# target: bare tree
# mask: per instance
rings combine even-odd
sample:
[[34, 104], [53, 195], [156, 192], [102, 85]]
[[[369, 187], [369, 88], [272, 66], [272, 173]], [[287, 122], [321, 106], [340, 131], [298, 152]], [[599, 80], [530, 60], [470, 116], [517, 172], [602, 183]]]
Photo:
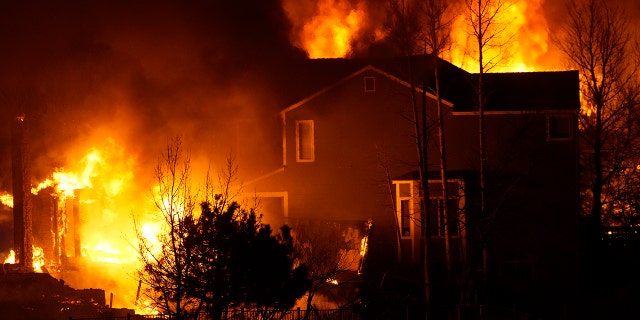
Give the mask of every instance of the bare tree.
[[[443, 103], [440, 93], [439, 63], [441, 54], [449, 46], [450, 17], [447, 17], [449, 7], [447, 0], [429, 0], [415, 3], [402, 1], [392, 2], [391, 15], [395, 24], [392, 33], [400, 50], [407, 58], [407, 71], [411, 88], [411, 102], [412, 116], [410, 120], [413, 124], [418, 162], [418, 170], [420, 182], [421, 204], [419, 222], [421, 226], [422, 257], [425, 297], [428, 303], [431, 299], [431, 281], [429, 275], [430, 227], [428, 226], [431, 214], [430, 210], [428, 152], [430, 141], [436, 126], [438, 142], [441, 176], [444, 185], [443, 196], [447, 199], [446, 172], [444, 133], [444, 114]], [[449, 224], [446, 220], [443, 225], [445, 232], [445, 258], [447, 272], [450, 276], [451, 267], [450, 238], [446, 233]], [[413, 63], [415, 54], [429, 54], [432, 59], [432, 67]], [[428, 103], [435, 96], [437, 113], [437, 117], [429, 116]], [[432, 68], [433, 74], [423, 77]], [[426, 70], [420, 69], [427, 66]]]
[[[235, 177], [238, 168], [233, 164], [233, 158], [228, 158], [227, 165], [219, 172], [217, 188], [207, 177], [204, 201], [200, 201], [197, 194], [191, 188], [189, 157], [184, 154], [180, 137], [172, 140], [155, 171], [157, 182], [153, 195], [159, 221], [156, 236], [144, 235], [145, 227], [137, 222], [135, 226], [142, 269], [138, 273], [140, 284], [146, 286], [145, 294], [159, 311], [177, 319], [188, 319], [203, 311], [210, 319], [221, 319], [228, 310], [235, 308], [271, 308], [287, 311], [308, 288], [308, 278], [306, 265], [295, 262], [295, 251], [289, 227], [283, 226], [280, 233], [273, 234], [270, 225], [260, 223], [261, 216], [252, 209], [245, 209], [233, 198], [241, 193]], [[200, 209], [196, 212], [197, 203]]]
[[178, 319], [182, 319], [187, 311], [198, 311], [201, 306], [199, 301], [188, 297], [187, 284], [189, 275], [193, 264], [191, 260], [194, 243], [189, 241], [184, 237], [193, 226], [195, 222], [194, 211], [196, 204], [195, 197], [191, 190], [190, 181], [191, 168], [189, 158], [183, 154], [182, 142], [180, 138], [174, 138], [167, 147], [155, 170], [155, 174], [157, 185], [152, 195], [154, 203], [158, 211], [158, 222], [160, 229], [156, 238], [150, 238], [144, 234], [144, 227], [134, 220], [137, 237], [139, 254], [142, 264], [142, 268], [138, 273], [139, 280], [147, 289], [145, 294], [156, 308], [161, 312], [172, 315]]
[[[318, 308], [314, 299], [319, 295], [338, 307], [351, 303], [356, 298], [352, 296], [336, 296], [336, 289], [351, 285], [358, 278], [362, 259], [361, 250], [361, 239], [366, 236], [366, 229], [361, 234], [360, 229], [346, 228], [337, 223], [326, 222], [322, 223], [315, 221], [299, 221], [292, 226], [295, 235], [297, 250], [301, 262], [308, 267], [309, 279], [311, 283], [306, 295], [306, 308], [305, 319], [312, 318], [312, 311]], [[354, 292], [352, 289], [344, 292]]]
[[[440, 173], [443, 199], [449, 199], [449, 194], [447, 178], [446, 148], [445, 139], [445, 125], [444, 120], [445, 112], [440, 87], [439, 61], [442, 54], [448, 47], [450, 43], [449, 34], [452, 20], [447, 16], [449, 8], [447, 0], [426, 0], [422, 8], [424, 13], [424, 24], [423, 31], [426, 49], [431, 55], [433, 62], [433, 72], [434, 84], [433, 93], [436, 99], [438, 140], [439, 153]], [[451, 279], [451, 267], [452, 263], [451, 250], [451, 237], [449, 233], [449, 210], [445, 200], [441, 208], [444, 218], [443, 225], [445, 236], [445, 249], [447, 273]]]
[[[637, 158], [639, 149], [638, 106], [640, 91], [638, 85], [638, 73], [639, 61], [634, 58], [634, 31], [627, 17], [622, 10], [597, 0], [590, 0], [584, 3], [572, 2], [568, 9], [567, 21], [563, 29], [563, 35], [557, 42], [569, 59], [572, 66], [581, 73], [582, 110], [579, 117], [581, 137], [581, 164], [584, 169], [582, 177], [581, 191], [584, 211], [592, 220], [594, 239], [599, 239], [604, 222], [616, 223], [617, 215], [629, 209], [631, 198], [624, 194], [634, 188], [627, 188], [637, 176]], [[633, 202], [637, 205], [637, 197]]]
[[486, 222], [490, 221], [487, 208], [486, 175], [487, 165], [486, 146], [485, 109], [487, 99], [486, 95], [484, 74], [490, 71], [508, 58], [506, 48], [513, 35], [507, 34], [506, 30], [508, 23], [501, 16], [508, 7], [508, 3], [504, 0], [465, 0], [465, 14], [470, 41], [475, 42], [474, 52], [469, 53], [478, 64], [477, 82], [475, 86], [477, 98], [476, 102], [478, 115], [479, 181], [480, 207], [480, 216], [473, 228], [475, 236], [472, 244], [480, 250], [481, 262], [471, 261], [470, 270], [481, 268], [483, 277], [482, 283], [487, 284], [487, 252], [486, 243], [489, 229]]

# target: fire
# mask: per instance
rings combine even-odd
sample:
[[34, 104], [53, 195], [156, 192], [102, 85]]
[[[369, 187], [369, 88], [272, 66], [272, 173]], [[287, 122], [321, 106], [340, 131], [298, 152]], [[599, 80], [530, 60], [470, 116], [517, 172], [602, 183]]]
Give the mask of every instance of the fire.
[[283, 5], [294, 25], [300, 32], [293, 36], [295, 44], [306, 50], [310, 58], [333, 58], [346, 57], [350, 50], [352, 41], [356, 38], [359, 32], [364, 25], [364, 21], [366, 13], [363, 2], [354, 6], [348, 1], [324, 0], [319, 0], [311, 10], [303, 4], [295, 0], [289, 0]]
[[[32, 246], [32, 261], [33, 259], [32, 267], [35, 272], [43, 272], [42, 268], [45, 264], [44, 252], [42, 248], [36, 246]], [[16, 260], [15, 251], [11, 249], [9, 255], [5, 258], [4, 263], [7, 264], [15, 264]]]
[[76, 190], [87, 188], [91, 188], [92, 184], [91, 180], [96, 176], [96, 170], [99, 165], [104, 165], [104, 161], [99, 150], [94, 148], [79, 162], [84, 165], [80, 172], [65, 172], [63, 168], [57, 170], [53, 173], [51, 178], [47, 179], [39, 184], [31, 190], [33, 194], [38, 194], [39, 191], [50, 186], [54, 186], [58, 195], [61, 199], [74, 198]]
[[4, 263], [10, 264], [14, 264], [16, 263], [15, 256], [15, 251], [11, 249], [9, 255], [5, 258]]
[[[142, 235], [153, 245], [157, 246], [157, 235], [161, 232], [160, 223], [152, 219], [151, 213], [156, 211], [153, 205], [153, 189], [135, 177], [137, 166], [136, 156], [128, 151], [114, 139], [107, 138], [102, 143], [85, 148], [77, 147], [68, 154], [80, 154], [77, 161], [69, 161], [62, 167], [54, 169], [52, 173], [31, 189], [36, 198], [50, 196], [58, 202], [55, 208], [41, 208], [34, 204], [33, 217], [40, 222], [49, 215], [51, 221], [46, 224], [51, 230], [51, 239], [35, 239], [46, 242], [45, 248], [33, 246], [33, 267], [36, 272], [43, 272], [44, 265], [53, 276], [62, 278], [74, 288], [97, 287], [117, 294], [124, 307], [136, 308], [136, 295], [137, 283], [133, 278], [133, 272], [138, 268], [139, 260], [133, 219], [140, 223]], [[13, 196], [8, 193], [0, 193], [0, 201], [7, 206], [13, 206]], [[15, 263], [16, 257], [12, 250], [4, 263]], [[74, 275], [79, 266], [83, 275]], [[55, 209], [55, 221], [50, 211]], [[41, 194], [44, 190], [50, 194]], [[67, 263], [71, 268], [65, 269]]]
[[[373, 21], [378, 14], [371, 12], [372, 8], [366, 6], [365, 1], [356, 1], [338, 0], [311, 0], [303, 1], [289, 0], [284, 2], [284, 8], [293, 24], [293, 28], [291, 37], [294, 44], [308, 52], [310, 58], [337, 58], [346, 57], [354, 45], [367, 27], [378, 25], [371, 33], [375, 35], [371, 41], [382, 41], [387, 35], [382, 29], [383, 21]], [[486, 71], [495, 72], [515, 72], [534, 71], [544, 68], [554, 68], [555, 61], [549, 61], [550, 54], [548, 25], [543, 8], [543, 0], [518, 1], [514, 0], [505, 0], [495, 20], [494, 29], [500, 31], [494, 41], [485, 47], [484, 62], [492, 61], [495, 66]], [[468, 13], [464, 4], [450, 9], [454, 17], [451, 28], [451, 49], [444, 53], [443, 58], [470, 72], [478, 72], [477, 53], [477, 43], [473, 38], [469, 24], [466, 20]], [[493, 45], [507, 43], [499, 48]], [[489, 1], [488, 4], [493, 4], [498, 1]]]
[[43, 249], [40, 247], [32, 246], [32, 256], [33, 262], [32, 264], [34, 271], [39, 272], [43, 272], [42, 268], [45, 264], [45, 260], [44, 253]]
[[[549, 51], [548, 44], [549, 38], [547, 25], [542, 6], [542, 0], [533, 0], [531, 1], [510, 1], [504, 2], [495, 19], [493, 30], [489, 28], [488, 32], [496, 31], [496, 37], [486, 46], [483, 59], [485, 64], [494, 65], [488, 72], [518, 72], [535, 71], [539, 63], [539, 59]], [[455, 18], [451, 30], [452, 46], [449, 59], [454, 64], [471, 72], [478, 72], [479, 68], [477, 60], [478, 52], [477, 41], [471, 34], [471, 29], [464, 13]], [[490, 8], [489, 12], [495, 12], [496, 8]], [[488, 1], [489, 6], [496, 3]]]
[[0, 195], [0, 203], [1, 203], [8, 207], [13, 208], [13, 197], [11, 194], [7, 193], [3, 193], [1, 194]]

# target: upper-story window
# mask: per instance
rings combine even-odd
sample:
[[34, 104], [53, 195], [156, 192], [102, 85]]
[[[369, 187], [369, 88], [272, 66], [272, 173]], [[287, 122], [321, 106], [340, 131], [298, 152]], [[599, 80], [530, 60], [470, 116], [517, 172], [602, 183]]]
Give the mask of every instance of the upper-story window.
[[573, 138], [572, 121], [572, 117], [568, 114], [553, 114], [547, 116], [547, 140], [570, 140]]
[[296, 120], [296, 161], [301, 162], [313, 162], [315, 159], [314, 132], [314, 120]]
[[376, 88], [375, 77], [370, 76], [366, 76], [365, 78], [364, 76], [364, 91], [367, 92], [371, 92], [375, 91]]

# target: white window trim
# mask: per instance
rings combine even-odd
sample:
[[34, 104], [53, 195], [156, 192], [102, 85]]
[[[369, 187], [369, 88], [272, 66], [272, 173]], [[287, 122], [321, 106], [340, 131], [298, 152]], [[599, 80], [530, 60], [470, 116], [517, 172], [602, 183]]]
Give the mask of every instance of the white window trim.
[[[314, 120], [296, 120], [295, 123], [296, 147], [296, 162], [315, 162], [315, 129]], [[311, 141], [310, 145], [311, 151], [311, 159], [304, 159], [300, 157], [300, 142], [299, 125], [303, 123], [309, 123], [311, 127]]]
[[[415, 199], [416, 196], [420, 196], [414, 194], [414, 185], [415, 181], [411, 180], [394, 180], [396, 195], [396, 200], [395, 209], [399, 231], [402, 239], [410, 239], [414, 237], [416, 231], [415, 208], [415, 204], [416, 200], [419, 201], [419, 199]], [[410, 229], [408, 235], [404, 235], [402, 231], [402, 219], [401, 204], [402, 200], [409, 200], [409, 214], [410, 224], [409, 222]], [[400, 196], [400, 184], [409, 184], [410, 191], [410, 195], [405, 197]]]

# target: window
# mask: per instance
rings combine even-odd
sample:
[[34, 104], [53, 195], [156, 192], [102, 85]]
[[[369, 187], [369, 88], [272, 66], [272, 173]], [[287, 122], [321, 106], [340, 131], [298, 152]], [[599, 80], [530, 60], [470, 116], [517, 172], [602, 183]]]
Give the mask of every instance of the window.
[[375, 78], [373, 77], [364, 77], [364, 91], [367, 92], [371, 92], [375, 91]]
[[402, 236], [410, 236], [411, 234], [411, 223], [410, 204], [410, 200], [402, 200], [401, 199], [400, 204], [401, 230]]
[[447, 202], [447, 219], [445, 219], [444, 211], [444, 202], [442, 198], [430, 198], [429, 223], [429, 227], [431, 236], [440, 237], [445, 236], [445, 222], [448, 227], [448, 231], [451, 236], [459, 236], [458, 219], [458, 200], [450, 198]]
[[297, 120], [296, 123], [296, 160], [299, 162], [312, 162], [315, 160], [314, 139], [314, 124], [313, 120]]
[[572, 129], [572, 121], [570, 115], [566, 114], [562, 114], [558, 115], [547, 115], [547, 140], [571, 140], [573, 136]]
[[397, 211], [399, 216], [400, 230], [402, 237], [408, 237], [412, 236], [412, 227], [411, 229], [412, 221], [412, 194], [411, 190], [412, 184], [408, 182], [404, 183], [397, 183], [397, 191], [398, 199], [397, 204], [398, 206]]

